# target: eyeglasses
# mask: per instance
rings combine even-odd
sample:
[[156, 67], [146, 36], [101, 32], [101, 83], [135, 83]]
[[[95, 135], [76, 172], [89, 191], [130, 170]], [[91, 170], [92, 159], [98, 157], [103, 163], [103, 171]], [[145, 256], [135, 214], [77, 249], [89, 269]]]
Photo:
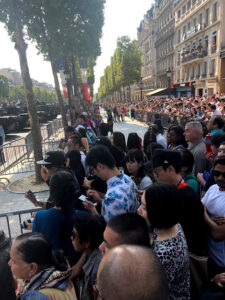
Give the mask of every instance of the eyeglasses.
[[217, 152], [221, 152], [225, 153], [225, 148], [222, 148], [217, 150], [219, 151]]
[[214, 170], [212, 172], [213, 176], [218, 177], [221, 175], [225, 178], [225, 172], [222, 172]]

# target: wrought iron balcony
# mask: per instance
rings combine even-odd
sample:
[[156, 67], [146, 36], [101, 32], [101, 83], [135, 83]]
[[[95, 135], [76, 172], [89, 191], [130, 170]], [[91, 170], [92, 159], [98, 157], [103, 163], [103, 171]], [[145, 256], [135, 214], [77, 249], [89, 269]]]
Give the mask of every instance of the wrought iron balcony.
[[190, 52], [186, 52], [186, 53], [182, 55], [182, 59], [181, 60], [182, 64], [195, 60], [202, 58], [208, 55], [207, 51], [205, 50], [196, 50], [198, 49], [191, 51]]
[[210, 75], [210, 77], [215, 77], [215, 72], [211, 72]]
[[206, 78], [206, 74], [202, 74], [201, 77], [202, 78]]
[[199, 79], [200, 78], [200, 74], [198, 74], [197, 76], [196, 74], [196, 79]]

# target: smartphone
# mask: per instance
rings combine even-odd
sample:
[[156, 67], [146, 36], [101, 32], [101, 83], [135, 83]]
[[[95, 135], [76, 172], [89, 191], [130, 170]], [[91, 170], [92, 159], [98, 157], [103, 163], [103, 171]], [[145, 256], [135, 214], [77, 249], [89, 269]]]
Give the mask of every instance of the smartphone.
[[83, 195], [81, 195], [78, 199], [82, 201], [86, 201], [87, 199], [87, 197]]
[[36, 196], [34, 194], [30, 189], [27, 193], [26, 197], [30, 200], [31, 200]]

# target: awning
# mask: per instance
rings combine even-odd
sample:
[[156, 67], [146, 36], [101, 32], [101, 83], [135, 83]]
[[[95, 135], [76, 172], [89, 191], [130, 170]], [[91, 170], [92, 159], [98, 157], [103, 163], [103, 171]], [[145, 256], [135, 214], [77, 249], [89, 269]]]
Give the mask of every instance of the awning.
[[148, 93], [145, 94], [145, 96], [149, 96], [154, 95], [163, 91], [167, 90], [169, 88], [159, 88], [161, 89], [157, 89]]

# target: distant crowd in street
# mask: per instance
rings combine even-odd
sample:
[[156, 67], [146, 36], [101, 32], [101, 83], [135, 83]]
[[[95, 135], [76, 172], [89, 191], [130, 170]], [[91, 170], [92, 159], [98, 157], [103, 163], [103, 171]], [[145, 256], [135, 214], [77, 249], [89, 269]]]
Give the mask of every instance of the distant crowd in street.
[[[32, 191], [27, 190], [24, 196], [40, 209], [31, 219], [24, 222], [23, 227], [30, 231], [15, 238], [12, 244], [4, 233], [0, 232], [0, 299], [43, 300], [101, 299], [110, 300], [148, 300], [225, 299], [225, 143], [224, 96], [215, 95], [209, 98], [155, 99], [146, 100], [142, 103], [124, 103], [103, 105], [106, 111], [106, 120], [101, 116], [98, 104], [90, 104], [87, 110], [78, 115], [74, 110], [75, 122], [65, 128], [65, 138], [60, 142], [58, 151], [47, 152], [43, 160], [35, 162], [41, 166], [41, 176], [49, 187], [50, 197], [44, 202], [39, 202]], [[146, 130], [143, 141], [136, 132], [130, 132], [126, 141], [123, 133], [113, 129], [114, 122], [125, 122], [125, 116], [129, 110], [131, 120], [135, 118], [135, 113], [143, 109], [156, 114], [154, 120]], [[168, 114], [179, 119], [183, 114], [187, 120], [183, 127], [176, 121], [166, 129], [161, 125], [161, 114]]]

